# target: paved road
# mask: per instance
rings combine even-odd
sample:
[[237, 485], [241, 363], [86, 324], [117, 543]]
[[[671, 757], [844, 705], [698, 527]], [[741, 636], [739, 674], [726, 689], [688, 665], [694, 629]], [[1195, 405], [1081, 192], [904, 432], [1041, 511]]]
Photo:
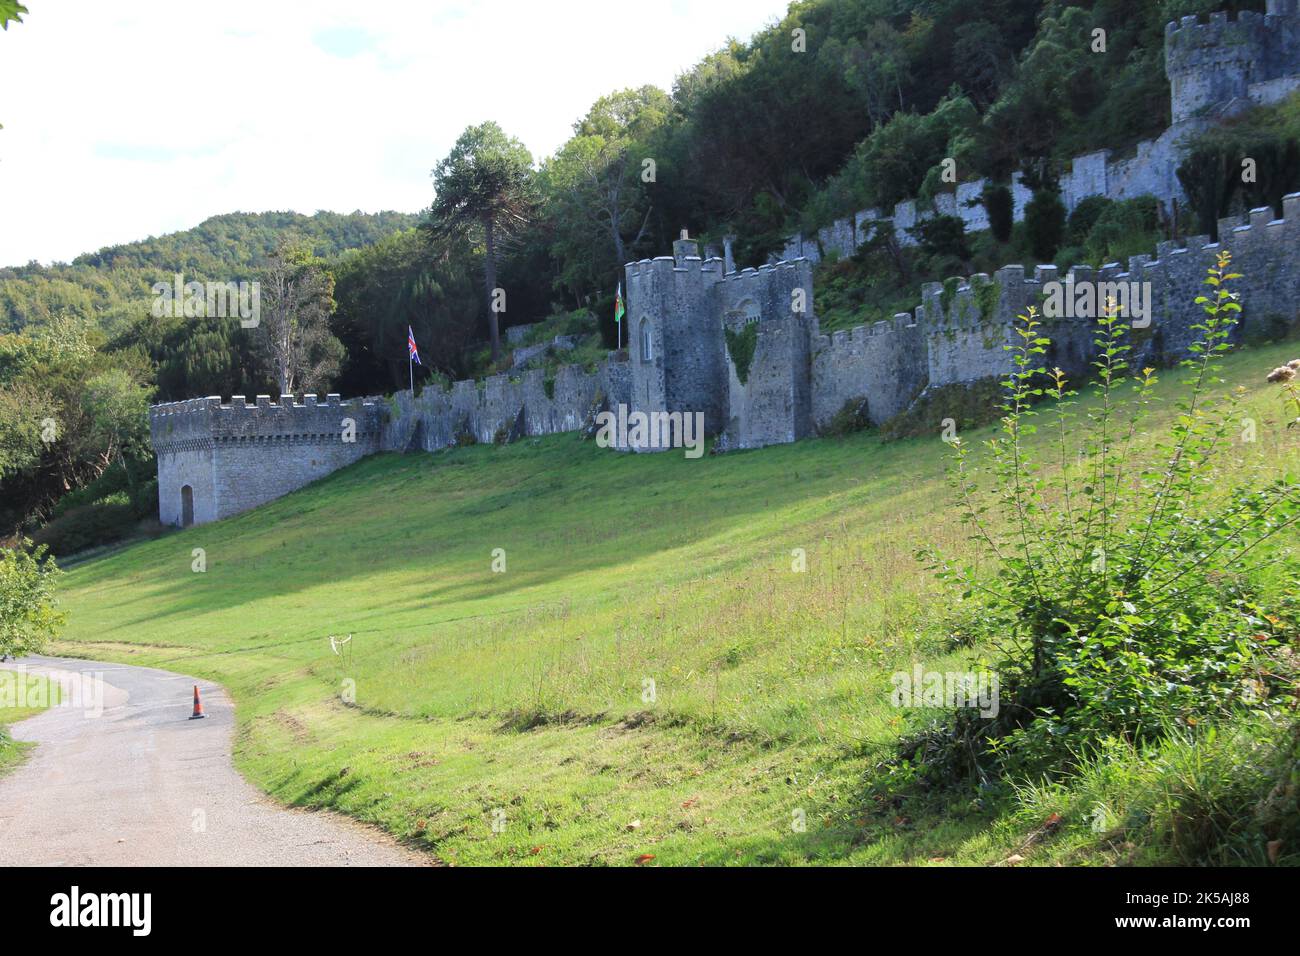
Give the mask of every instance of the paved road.
[[[53, 708], [12, 728], [15, 738], [39, 743], [20, 768], [0, 779], [0, 865], [199, 866], [230, 865], [417, 865], [428, 862], [422, 855], [402, 847], [378, 831], [335, 814], [295, 810], [278, 805], [246, 782], [232, 767], [231, 744], [234, 725], [232, 702], [218, 685], [161, 670], [78, 660], [32, 657], [17, 663], [61, 681], [65, 698], [81, 704]], [[190, 721], [192, 688], [199, 686], [207, 719]], [[96, 690], [102, 688], [102, 714], [93, 717]]]

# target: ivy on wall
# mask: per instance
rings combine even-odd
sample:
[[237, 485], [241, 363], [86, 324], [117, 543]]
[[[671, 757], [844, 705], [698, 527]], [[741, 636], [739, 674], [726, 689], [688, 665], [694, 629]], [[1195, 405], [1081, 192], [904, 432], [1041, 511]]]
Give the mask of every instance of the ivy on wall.
[[739, 381], [744, 385], [747, 381], [748, 374], [756, 348], [758, 329], [758, 323], [751, 322], [747, 324], [738, 332], [724, 328], [724, 332], [728, 353], [735, 368]]

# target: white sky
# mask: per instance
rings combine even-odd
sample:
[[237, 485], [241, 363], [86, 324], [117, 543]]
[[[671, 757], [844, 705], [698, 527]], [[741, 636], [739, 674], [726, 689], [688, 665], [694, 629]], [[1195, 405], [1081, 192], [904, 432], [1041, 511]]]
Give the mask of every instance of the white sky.
[[84, 252], [195, 226], [210, 215], [235, 211], [419, 211], [432, 201], [431, 169], [467, 125], [493, 118], [540, 157], [554, 152], [597, 96], [650, 82], [669, 90], [674, 77], [732, 36], [746, 38], [785, 11], [788, 0], [483, 0], [428, 2], [388, 0], [25, 0], [30, 12], [0, 38], [0, 265], [69, 260]]

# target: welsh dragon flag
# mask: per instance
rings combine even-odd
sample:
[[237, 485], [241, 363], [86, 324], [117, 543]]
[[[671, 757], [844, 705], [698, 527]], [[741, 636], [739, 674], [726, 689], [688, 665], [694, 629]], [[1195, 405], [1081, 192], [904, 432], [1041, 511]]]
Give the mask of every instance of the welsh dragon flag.
[[621, 291], [621, 283], [620, 281], [616, 294], [614, 317], [616, 324], [621, 323], [621, 320], [625, 313], [625, 309], [622, 298]]

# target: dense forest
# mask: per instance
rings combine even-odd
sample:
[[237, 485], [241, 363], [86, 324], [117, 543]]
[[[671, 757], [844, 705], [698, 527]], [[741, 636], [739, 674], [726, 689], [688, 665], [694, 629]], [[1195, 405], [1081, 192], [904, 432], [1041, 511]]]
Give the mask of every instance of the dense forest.
[[[914, 305], [919, 281], [1017, 261], [1098, 260], [1144, 250], [1170, 226], [1154, 203], [1089, 202], [1068, 219], [1054, 190], [1063, 162], [1102, 146], [1118, 150], [1161, 132], [1169, 124], [1169, 91], [1163, 64], [1163, 28], [1170, 19], [1222, 9], [1263, 9], [1263, 0], [1079, 0], [800, 0], [780, 20], [746, 41], [731, 40], [678, 78], [670, 92], [653, 87], [615, 91], [597, 99], [553, 156], [537, 157], [492, 121], [468, 128], [446, 158], [432, 157], [431, 206], [420, 214], [242, 214], [214, 217], [193, 230], [89, 253], [68, 264], [0, 269], [0, 376], [10, 408], [0, 408], [0, 528], [28, 531], [113, 495], [125, 522], [153, 510], [142, 485], [151, 469], [141, 410], [147, 403], [214, 394], [337, 390], [351, 395], [390, 392], [406, 385], [406, 327], [422, 345], [424, 381], [478, 375], [510, 367], [499, 338], [506, 326], [537, 322], [584, 335], [589, 355], [614, 346], [613, 300], [623, 261], [662, 253], [683, 227], [709, 241], [734, 234], [741, 265], [761, 263], [793, 231], [814, 229], [848, 212], [956, 188], [938, 175], [944, 159], [954, 160], [958, 179], [1006, 183], [1018, 171], [1035, 190], [1034, 213], [1015, 227], [1004, 214], [1005, 187], [985, 194], [993, 226], [987, 235], [963, 236], [960, 221], [931, 223], [905, 253], [885, 235], [850, 260], [820, 266], [817, 310], [826, 328], [856, 323]], [[311, 288], [308, 357], [293, 371], [269, 353], [266, 338], [227, 319], [152, 315], [150, 286], [178, 271], [194, 281], [279, 280]], [[1249, 198], [1206, 186], [1224, 161], [1261, 136], [1277, 147], [1273, 187], [1300, 180], [1300, 171], [1286, 144], [1300, 137], [1300, 112], [1293, 108], [1247, 119], [1239, 132], [1200, 144], [1184, 181], [1201, 220]], [[30, 413], [31, 402], [43, 403], [66, 429], [56, 441], [42, 440]], [[105, 393], [98, 419], [78, 397]], [[1092, 43], [1097, 28], [1107, 31], [1104, 51]], [[77, 352], [51, 344], [81, 342]]]

